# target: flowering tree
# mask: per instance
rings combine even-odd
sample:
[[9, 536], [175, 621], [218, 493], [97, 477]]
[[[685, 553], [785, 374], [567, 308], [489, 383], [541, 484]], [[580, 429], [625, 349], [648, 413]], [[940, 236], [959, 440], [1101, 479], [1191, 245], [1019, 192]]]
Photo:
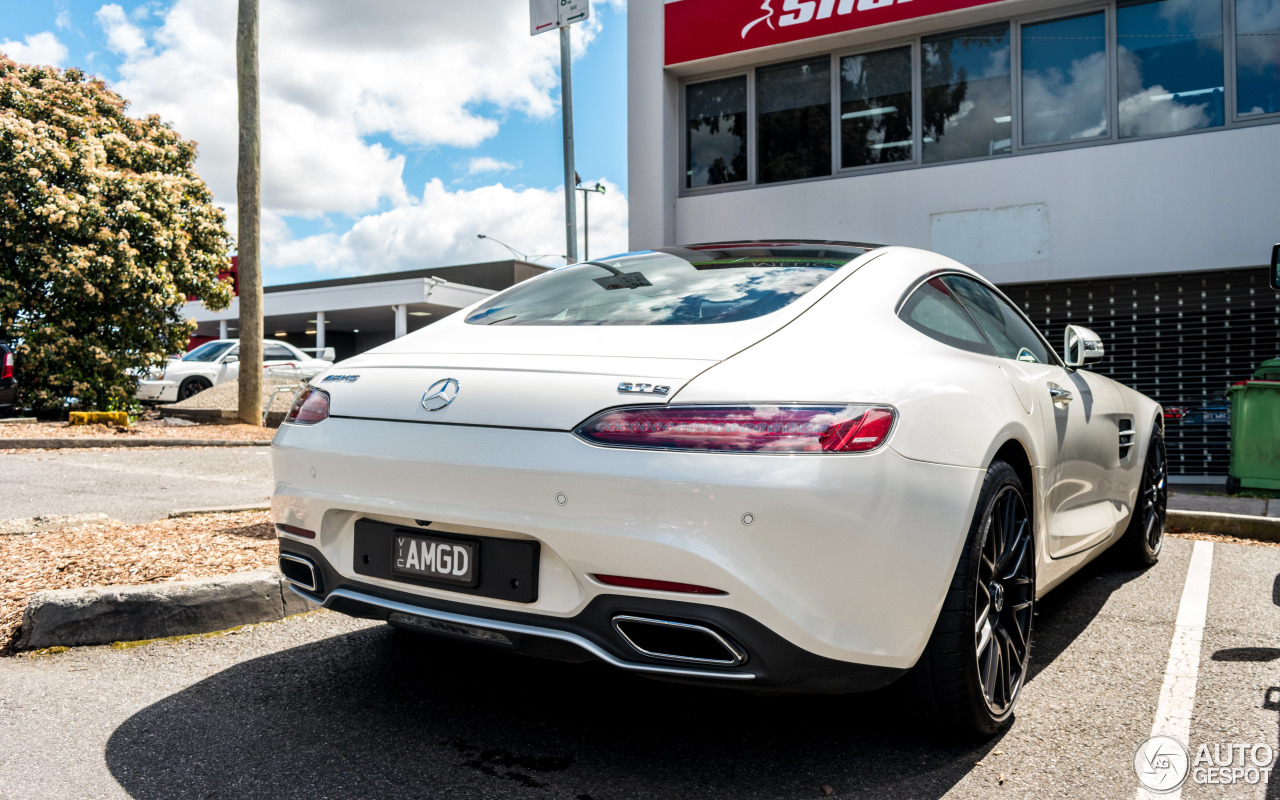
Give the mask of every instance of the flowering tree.
[[62, 406], [64, 398], [77, 397], [85, 408], [103, 408], [132, 396], [133, 382], [129, 371], [162, 363], [167, 354], [183, 351], [195, 324], [180, 315], [188, 295], [198, 297], [212, 310], [228, 306], [231, 288], [217, 276], [228, 268], [231, 245], [223, 212], [211, 204], [211, 193], [193, 169], [197, 148], [154, 115], [137, 120], [125, 115], [127, 101], [78, 70], [20, 65], [0, 54], [0, 338], [15, 342], [26, 400], [38, 407]]

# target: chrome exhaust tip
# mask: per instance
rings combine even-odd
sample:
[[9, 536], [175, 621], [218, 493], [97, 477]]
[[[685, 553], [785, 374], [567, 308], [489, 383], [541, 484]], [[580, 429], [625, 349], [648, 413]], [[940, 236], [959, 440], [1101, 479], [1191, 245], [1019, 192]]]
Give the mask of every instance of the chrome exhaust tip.
[[618, 615], [612, 618], [612, 627], [628, 645], [640, 654], [652, 658], [696, 664], [732, 667], [745, 663], [748, 654], [714, 629], [701, 625], [627, 615]]
[[309, 560], [305, 558], [286, 553], [282, 553], [279, 557], [279, 567], [282, 574], [291, 584], [307, 591], [316, 592], [320, 588], [314, 564]]

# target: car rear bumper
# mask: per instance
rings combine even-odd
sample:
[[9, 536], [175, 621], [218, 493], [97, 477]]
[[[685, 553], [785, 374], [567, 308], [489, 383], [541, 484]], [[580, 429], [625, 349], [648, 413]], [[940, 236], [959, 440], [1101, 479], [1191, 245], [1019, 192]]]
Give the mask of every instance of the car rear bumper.
[[178, 386], [175, 381], [161, 380], [139, 380], [135, 394], [135, 398], [141, 401], [152, 402], [173, 402], [177, 400], [177, 390]]
[[[886, 447], [872, 454], [799, 456], [655, 452], [594, 447], [565, 432], [522, 430], [331, 418], [313, 426], [281, 425], [272, 449], [277, 483], [272, 503], [275, 522], [317, 532], [314, 541], [281, 534], [281, 552], [307, 552], [323, 573], [324, 587], [313, 597], [338, 610], [356, 609], [383, 618], [391, 612], [368, 597], [390, 599], [423, 609], [444, 609], [474, 618], [532, 620], [540, 627], [591, 632], [598, 647], [611, 640], [618, 658], [628, 655], [627, 644], [587, 612], [626, 600], [636, 608], [667, 608], [683, 619], [707, 619], [751, 646], [770, 637], [808, 657], [847, 665], [903, 670], [913, 665], [927, 642], [964, 542], [983, 471], [911, 461]], [[361, 518], [414, 527], [418, 519], [467, 535], [532, 540], [540, 544], [537, 598], [527, 604], [361, 574], [355, 567], [355, 522]], [[593, 575], [618, 575], [714, 587], [724, 595], [693, 595], [605, 586]], [[751, 654], [744, 668], [754, 670], [772, 659]], [[779, 670], [769, 669], [752, 681], [782, 680]], [[808, 685], [805, 670], [787, 673], [793, 684]], [[362, 596], [330, 595], [341, 587]], [[647, 662], [632, 650], [631, 661]]]
[[[738, 611], [695, 603], [621, 595], [600, 594], [572, 618], [555, 618], [509, 609], [480, 609], [467, 604], [391, 590], [343, 578], [316, 549], [295, 541], [281, 540], [281, 554], [316, 565], [316, 591], [293, 586], [295, 592], [330, 609], [360, 618], [385, 620], [400, 628], [426, 634], [443, 635], [550, 659], [573, 662], [596, 660], [652, 678], [688, 683], [785, 692], [847, 692], [872, 690], [890, 684], [906, 670], [856, 664], [825, 658], [804, 651]], [[710, 631], [743, 657], [742, 663], [719, 665], [681, 662], [640, 653], [614, 626], [614, 620], [630, 618], [671, 622]]]

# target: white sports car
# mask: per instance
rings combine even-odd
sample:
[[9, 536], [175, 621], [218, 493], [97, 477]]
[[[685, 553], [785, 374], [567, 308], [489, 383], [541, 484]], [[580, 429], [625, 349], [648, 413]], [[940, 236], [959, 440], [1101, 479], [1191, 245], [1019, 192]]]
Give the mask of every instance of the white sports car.
[[655, 677], [753, 689], [848, 691], [881, 687], [909, 673], [938, 715], [960, 730], [991, 734], [1009, 718], [1026, 674], [1036, 600], [1110, 546], [1123, 547], [1138, 564], [1154, 564], [1162, 544], [1166, 497], [1161, 408], [1149, 398], [1080, 367], [1104, 352], [1093, 332], [1069, 325], [1062, 359], [1015, 306], [976, 273], [945, 257], [916, 249], [818, 242], [738, 242], [629, 253], [549, 272], [332, 369], [301, 394], [274, 441], [275, 513], [283, 572], [297, 591], [337, 611], [553, 658], [596, 660]]
[[[138, 381], [135, 396], [139, 401], [167, 403], [185, 400], [206, 389], [223, 382], [239, 379], [239, 338], [207, 341], [178, 358], [173, 359], [161, 370], [154, 370], [151, 375]], [[321, 358], [311, 357], [287, 342], [263, 340], [263, 368], [269, 371], [286, 371], [300, 375], [303, 380], [333, 367], [333, 348], [325, 348]]]

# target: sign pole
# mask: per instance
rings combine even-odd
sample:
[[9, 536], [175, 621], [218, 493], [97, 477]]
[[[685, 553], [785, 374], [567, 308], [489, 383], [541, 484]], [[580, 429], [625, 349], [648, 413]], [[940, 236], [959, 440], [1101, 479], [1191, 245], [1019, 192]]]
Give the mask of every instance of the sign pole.
[[570, 27], [567, 25], [559, 28], [561, 61], [563, 133], [565, 179], [564, 186], [566, 217], [567, 264], [577, 263], [576, 206], [574, 194], [575, 186], [575, 174], [573, 128], [572, 79]]

